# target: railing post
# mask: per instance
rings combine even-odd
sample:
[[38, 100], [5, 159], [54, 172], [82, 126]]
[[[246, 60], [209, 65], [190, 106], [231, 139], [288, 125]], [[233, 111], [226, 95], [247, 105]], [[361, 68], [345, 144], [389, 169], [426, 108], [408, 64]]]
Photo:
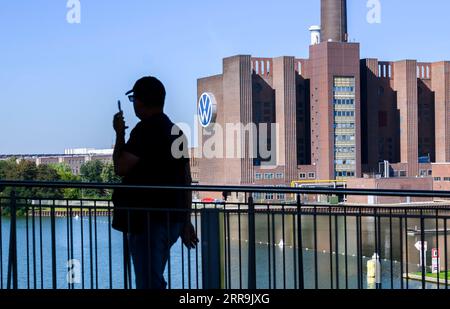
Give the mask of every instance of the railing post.
[[256, 261], [255, 228], [255, 210], [254, 206], [253, 197], [250, 195], [248, 199], [248, 289], [256, 289]]
[[10, 195], [10, 210], [11, 214], [10, 233], [9, 253], [8, 268], [7, 289], [11, 289], [11, 280], [13, 289], [18, 289], [17, 261], [17, 235], [16, 220], [17, 222], [16, 213], [16, 196], [14, 188], [13, 188]]
[[223, 260], [225, 256], [221, 254], [222, 241], [221, 232], [221, 220], [219, 219], [220, 213], [220, 209], [206, 209], [206, 208], [201, 211], [201, 241], [202, 263], [202, 275], [203, 289], [219, 289], [224, 288], [224, 278], [225, 278], [223, 266], [224, 265]]
[[301, 218], [302, 220], [301, 205], [301, 199], [300, 194], [297, 194], [297, 227], [298, 231], [297, 235], [298, 241], [298, 259], [299, 267], [298, 272], [299, 280], [299, 288], [300, 290], [304, 290], [304, 275], [303, 271], [304, 267], [303, 262], [303, 250], [302, 229], [302, 223]]
[[53, 202], [51, 206], [51, 249], [52, 269], [52, 289], [57, 289], [57, 277], [56, 256], [56, 235], [55, 208], [55, 202], [53, 199]]

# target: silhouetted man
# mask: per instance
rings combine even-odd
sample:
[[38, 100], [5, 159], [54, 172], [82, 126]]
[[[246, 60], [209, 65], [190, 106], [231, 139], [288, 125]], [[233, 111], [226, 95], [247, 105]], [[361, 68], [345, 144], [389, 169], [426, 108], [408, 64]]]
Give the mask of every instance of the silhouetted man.
[[[185, 156], [175, 155], [173, 149], [174, 142], [178, 139], [186, 140], [183, 134], [171, 121], [163, 112], [166, 93], [163, 84], [157, 79], [153, 77], [144, 77], [136, 82], [132, 90], [126, 93], [133, 104], [136, 116], [141, 120], [131, 132], [129, 140], [125, 144], [125, 130], [127, 129], [122, 111], [114, 116], [113, 126], [116, 133], [116, 142], [113, 156], [115, 172], [122, 177], [122, 183], [128, 185], [171, 186], [191, 185], [191, 177], [187, 149], [182, 150]], [[195, 247], [198, 241], [194, 228], [191, 223], [190, 212], [192, 200], [192, 192], [161, 190], [122, 189], [114, 191], [113, 198], [115, 208], [113, 222], [113, 228], [126, 233], [135, 271], [137, 289], [166, 289], [166, 284], [163, 274], [170, 252], [170, 248], [181, 235], [183, 243], [190, 249]], [[176, 209], [186, 211], [160, 211], [165, 208]], [[181, 132], [173, 136], [172, 132]], [[156, 211], [150, 208], [159, 208]]]

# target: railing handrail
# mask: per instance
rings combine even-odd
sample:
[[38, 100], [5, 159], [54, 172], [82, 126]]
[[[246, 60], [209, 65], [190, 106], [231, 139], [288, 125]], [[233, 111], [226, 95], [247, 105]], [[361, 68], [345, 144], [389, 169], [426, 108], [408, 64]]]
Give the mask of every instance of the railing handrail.
[[125, 189], [160, 190], [183, 190], [207, 192], [224, 192], [257, 193], [273, 193], [296, 194], [335, 194], [365, 196], [363, 195], [384, 196], [411, 197], [429, 197], [450, 198], [450, 191], [418, 190], [396, 190], [392, 189], [388, 190], [374, 189], [359, 189], [325, 188], [300, 188], [278, 187], [246, 186], [227, 186], [205, 185], [177, 186], [159, 186], [137, 185], [127, 185], [111, 183], [97, 183], [75, 182], [61, 182], [29, 181], [22, 181], [0, 180], [0, 186], [10, 187], [43, 188], [53, 188], [57, 189], [66, 188], [91, 189]]

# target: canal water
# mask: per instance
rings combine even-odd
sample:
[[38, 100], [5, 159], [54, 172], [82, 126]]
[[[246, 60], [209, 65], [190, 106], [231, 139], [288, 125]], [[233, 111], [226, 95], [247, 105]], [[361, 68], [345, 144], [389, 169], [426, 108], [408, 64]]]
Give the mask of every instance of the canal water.
[[[69, 288], [68, 279], [75, 280], [73, 287], [77, 289], [85, 288], [120, 289], [124, 287], [123, 239], [122, 234], [110, 228], [109, 217], [92, 218], [56, 218], [55, 226], [56, 236], [56, 283], [58, 288]], [[357, 226], [355, 217], [316, 216], [303, 216], [302, 221], [303, 263], [305, 288], [358, 288]], [[299, 285], [297, 219], [295, 215], [277, 215], [256, 214], [256, 270], [258, 288], [295, 288]], [[18, 274], [19, 288], [52, 288], [52, 250], [50, 218], [35, 217], [33, 230], [33, 219], [17, 218]], [[403, 287], [412, 289], [421, 288], [421, 282], [402, 279], [402, 273], [420, 272], [419, 251], [414, 247], [421, 236], [406, 233], [405, 222], [401, 225], [399, 218], [381, 218], [379, 243], [382, 273], [381, 288], [396, 289]], [[232, 214], [222, 220], [225, 232], [224, 251], [226, 256], [224, 270], [227, 287], [234, 288], [247, 287], [248, 242], [247, 215]], [[201, 288], [201, 248], [188, 252], [179, 239], [171, 251], [170, 264], [165, 273], [166, 280], [170, 277], [171, 288]], [[376, 251], [374, 218], [362, 218], [361, 228], [363, 288], [374, 288], [373, 284], [367, 282], [367, 263]], [[10, 219], [3, 216], [1, 223], [0, 271], [2, 288], [6, 288]], [[445, 234], [426, 234], [424, 239], [428, 242], [427, 265], [431, 266], [431, 248], [439, 248], [441, 252], [441, 270], [445, 270]], [[421, 226], [419, 219], [407, 219], [408, 230]], [[436, 229], [436, 220], [425, 220], [425, 229]], [[426, 288], [437, 289], [437, 284], [427, 283]], [[197, 219], [200, 239], [200, 218]], [[443, 222], [438, 221], [439, 228], [443, 228]], [[438, 288], [446, 288], [443, 281]], [[71, 271], [67, 265], [71, 259]], [[73, 237], [69, 237], [71, 230]]]

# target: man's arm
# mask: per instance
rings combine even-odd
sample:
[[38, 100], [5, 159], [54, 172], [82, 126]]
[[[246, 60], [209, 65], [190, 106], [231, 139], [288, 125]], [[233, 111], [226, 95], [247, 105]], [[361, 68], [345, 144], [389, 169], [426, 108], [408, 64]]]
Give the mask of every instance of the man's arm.
[[136, 165], [139, 161], [139, 157], [136, 156], [124, 150], [125, 142], [125, 130], [129, 127], [126, 127], [122, 112], [118, 112], [114, 117], [113, 126], [116, 133], [116, 141], [113, 156], [114, 169], [116, 174], [117, 175], [122, 177], [127, 175]]

